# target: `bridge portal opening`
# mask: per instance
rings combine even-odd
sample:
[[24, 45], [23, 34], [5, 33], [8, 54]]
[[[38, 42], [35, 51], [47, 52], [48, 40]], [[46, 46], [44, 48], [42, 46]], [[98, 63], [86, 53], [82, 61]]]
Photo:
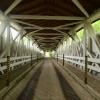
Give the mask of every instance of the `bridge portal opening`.
[[50, 52], [45, 52], [45, 56], [46, 58], [50, 58]]

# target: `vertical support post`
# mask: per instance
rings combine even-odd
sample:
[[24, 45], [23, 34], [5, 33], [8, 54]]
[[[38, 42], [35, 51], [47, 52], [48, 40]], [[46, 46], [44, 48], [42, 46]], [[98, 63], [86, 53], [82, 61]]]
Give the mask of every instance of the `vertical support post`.
[[84, 39], [85, 37], [84, 42], [84, 51], [85, 63], [85, 70], [84, 79], [84, 83], [87, 84], [87, 31], [86, 30], [87, 24], [85, 22], [84, 29], [84, 36], [85, 34]]
[[38, 61], [38, 52], [37, 54], [37, 63]]
[[31, 67], [32, 65], [32, 53], [31, 55]]
[[57, 62], [58, 60], [58, 53], [57, 55]]
[[63, 67], [64, 65], [64, 53], [63, 55]]
[[10, 82], [10, 56], [7, 56], [7, 64], [6, 77], [6, 86], [9, 86]]
[[10, 25], [8, 23], [7, 30], [7, 66], [6, 79], [6, 85], [9, 86], [10, 82]]
[[87, 55], [85, 55], [85, 74], [84, 83], [87, 84]]
[[0, 44], [1, 50], [0, 50], [2, 53], [3, 49], [3, 38], [4, 37], [0, 36], [0, 42], [1, 42]]
[[29, 56], [30, 54], [30, 49], [31, 51], [30, 44], [30, 38], [29, 40], [29, 46], [28, 48], [29, 52]]

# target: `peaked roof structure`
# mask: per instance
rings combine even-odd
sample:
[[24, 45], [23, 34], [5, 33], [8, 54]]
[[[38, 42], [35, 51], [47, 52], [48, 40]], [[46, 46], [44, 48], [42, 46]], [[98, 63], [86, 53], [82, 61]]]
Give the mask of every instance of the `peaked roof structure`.
[[26, 35], [28, 35], [35, 39], [41, 49], [45, 50], [52, 50], [56, 49], [57, 46], [64, 36], [68, 36], [72, 38], [72, 34], [69, 33], [71, 29], [72, 29], [76, 26], [81, 23], [98, 9], [100, 8], [100, 0], [0, 0], [0, 10], [6, 14], [4, 15], [8, 15], [11, 20], [21, 25], [26, 31]]

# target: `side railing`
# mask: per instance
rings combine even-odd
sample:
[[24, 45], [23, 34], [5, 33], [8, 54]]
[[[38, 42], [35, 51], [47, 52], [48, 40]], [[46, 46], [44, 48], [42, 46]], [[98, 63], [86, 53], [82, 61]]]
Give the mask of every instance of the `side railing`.
[[[22, 64], [27, 63], [33, 60], [37, 59], [37, 57], [35, 56], [21, 56], [19, 57], [10, 57], [10, 69], [12, 69], [13, 70], [15, 66], [17, 66]], [[0, 71], [3, 75], [4, 73], [4, 72], [7, 68], [7, 58], [4, 58], [0, 59]]]
[[[64, 56], [64, 60], [70, 63], [71, 64], [76, 65], [74, 66], [79, 66], [80, 68], [85, 69], [85, 57], [71, 56]], [[92, 58], [88, 57], [87, 61], [87, 65], [88, 71], [94, 71], [100, 73], [100, 58]], [[59, 59], [63, 59], [63, 55], [58, 55], [58, 57]]]

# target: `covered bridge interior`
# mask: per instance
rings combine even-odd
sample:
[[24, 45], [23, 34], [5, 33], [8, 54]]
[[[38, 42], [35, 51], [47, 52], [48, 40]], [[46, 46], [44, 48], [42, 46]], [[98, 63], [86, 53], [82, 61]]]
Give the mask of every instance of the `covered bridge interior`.
[[[55, 99], [54, 98], [51, 100], [86, 100], [86, 94], [90, 100], [100, 100], [100, 84], [99, 86], [100, 80], [100, 0], [0, 0], [0, 80], [1, 84], [0, 89], [0, 94], [1, 94], [0, 98], [5, 97], [5, 99], [6, 100], [12, 100], [8, 95], [9, 94], [7, 90], [15, 84], [13, 81], [30, 68], [36, 63], [42, 66], [44, 66], [42, 70], [43, 74], [43, 80], [42, 77], [42, 72], [40, 75], [40, 79], [47, 84], [51, 82], [47, 81], [44, 81], [52, 77], [57, 81], [54, 73], [56, 69], [61, 71], [64, 75], [69, 73], [64, 74], [63, 69], [60, 68], [62, 66], [67, 69], [71, 71], [72, 75], [75, 74], [83, 83], [81, 83], [86, 90], [91, 92], [90, 94], [86, 93], [81, 95], [82, 92], [80, 88], [77, 94], [75, 87], [74, 89], [79, 98], [74, 98], [75, 96], [67, 96], [70, 99], [64, 99], [66, 96], [65, 92], [63, 97], [62, 95]], [[17, 99], [15, 100], [33, 100], [27, 96], [24, 99], [20, 96], [24, 94], [17, 95], [18, 90], [16, 88], [15, 96]], [[49, 97], [53, 97], [50, 91], [47, 95], [51, 95], [44, 99], [42, 94], [40, 96], [40, 100], [50, 100]], [[38, 92], [34, 95], [34, 100], [38, 100]], [[55, 98], [61, 92], [58, 92], [54, 94]], [[45, 57], [48, 52], [50, 57], [50, 58]], [[45, 72], [50, 70], [49, 75]], [[59, 71], [57, 71], [59, 78], [60, 76]], [[49, 66], [56, 66], [56, 68], [51, 67]], [[8, 86], [11, 82], [13, 85]], [[59, 62], [61, 64], [57, 68]], [[26, 94], [30, 93], [29, 96], [32, 93], [28, 92]], [[44, 64], [40, 63], [44, 61]], [[70, 80], [68, 84], [71, 84]], [[6, 92], [7, 92], [8, 94], [5, 96]], [[42, 92], [45, 94], [46, 96], [46, 92]], [[27, 66], [32, 66], [28, 68]], [[93, 84], [93, 79], [95, 81]], [[47, 79], [45, 77], [47, 75]], [[10, 90], [13, 91], [15, 90]]]

